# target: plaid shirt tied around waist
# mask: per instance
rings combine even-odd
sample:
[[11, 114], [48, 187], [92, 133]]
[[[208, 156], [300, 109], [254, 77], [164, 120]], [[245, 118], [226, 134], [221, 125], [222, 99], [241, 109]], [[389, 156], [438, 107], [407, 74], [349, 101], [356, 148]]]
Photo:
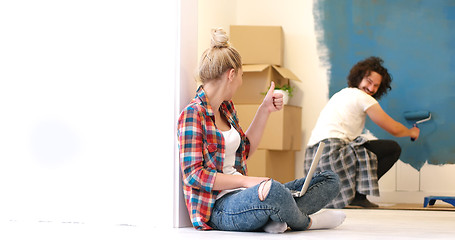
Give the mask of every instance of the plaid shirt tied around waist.
[[[375, 154], [364, 147], [363, 144], [368, 141], [365, 137], [359, 136], [351, 142], [336, 138], [332, 138], [321, 140], [326, 143], [317, 170], [318, 171], [331, 170], [339, 175], [341, 183], [341, 190], [337, 197], [325, 207], [332, 208], [342, 208], [348, 205], [353, 199], [357, 190], [360, 194], [379, 196], [379, 190], [377, 172], [377, 158]], [[304, 167], [304, 173], [307, 174], [317, 149], [318, 143], [306, 149]]]
[[[225, 145], [224, 138], [221, 131], [217, 129], [214, 120], [214, 114], [204, 90], [201, 85], [197, 91], [195, 98], [183, 110], [178, 121], [178, 139], [180, 164], [183, 180], [183, 190], [186, 203], [193, 226], [197, 229], [202, 230], [207, 230], [212, 228], [206, 224], [209, 221], [212, 209], [219, 191], [212, 190], [217, 172], [222, 172], [225, 155]], [[249, 141], [240, 127], [234, 106], [231, 100], [222, 103], [219, 110], [221, 114], [225, 116], [228, 121], [239, 133], [241, 137], [241, 143], [236, 153], [235, 168], [245, 176], [247, 172], [246, 163], [250, 147]]]

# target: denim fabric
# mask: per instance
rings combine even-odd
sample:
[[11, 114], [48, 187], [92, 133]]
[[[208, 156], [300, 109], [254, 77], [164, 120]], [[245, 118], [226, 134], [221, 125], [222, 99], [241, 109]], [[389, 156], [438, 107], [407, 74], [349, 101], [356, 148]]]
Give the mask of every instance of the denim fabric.
[[309, 215], [318, 211], [338, 195], [340, 188], [339, 178], [336, 174], [330, 171], [326, 171], [315, 174], [306, 193], [302, 197], [294, 198], [289, 190], [299, 190], [303, 184], [304, 178], [299, 179], [283, 184], [273, 180], [268, 194], [264, 201], [259, 200], [258, 192], [259, 184], [253, 187], [240, 191], [231, 192], [216, 201], [208, 224], [215, 229], [233, 231], [259, 231], [270, 220], [281, 222], [286, 222], [289, 227], [294, 230], [304, 230], [308, 228], [310, 221]]

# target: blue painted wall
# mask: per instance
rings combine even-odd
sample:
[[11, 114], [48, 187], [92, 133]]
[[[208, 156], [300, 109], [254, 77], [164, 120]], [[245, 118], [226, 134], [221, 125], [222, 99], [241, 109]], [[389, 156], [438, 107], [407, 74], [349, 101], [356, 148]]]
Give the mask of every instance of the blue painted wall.
[[347, 86], [346, 78], [351, 67], [357, 62], [369, 56], [377, 56], [382, 57], [393, 78], [392, 90], [379, 101], [385, 112], [408, 127], [413, 125], [404, 119], [403, 112], [424, 110], [432, 113], [432, 120], [420, 125], [421, 133], [418, 141], [412, 142], [407, 138], [395, 138], [377, 126], [368, 119], [366, 127], [379, 138], [394, 139], [402, 146], [403, 151], [400, 159], [419, 171], [425, 162], [438, 165], [455, 163], [455, 0], [344, 0], [340, 1], [330, 0], [320, 0], [315, 3], [316, 30], [324, 32], [318, 40], [319, 47], [329, 48], [329, 56], [322, 56], [322, 60], [330, 62], [329, 96]]

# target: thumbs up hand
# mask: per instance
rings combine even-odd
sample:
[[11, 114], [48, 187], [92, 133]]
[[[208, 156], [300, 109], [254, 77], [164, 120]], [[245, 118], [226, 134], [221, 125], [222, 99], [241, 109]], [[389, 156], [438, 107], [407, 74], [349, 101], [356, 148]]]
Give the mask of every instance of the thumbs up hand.
[[263, 101], [262, 105], [267, 108], [267, 109], [269, 112], [273, 112], [281, 110], [283, 107], [283, 94], [279, 93], [274, 93], [275, 85], [275, 84], [272, 80], [271, 85]]

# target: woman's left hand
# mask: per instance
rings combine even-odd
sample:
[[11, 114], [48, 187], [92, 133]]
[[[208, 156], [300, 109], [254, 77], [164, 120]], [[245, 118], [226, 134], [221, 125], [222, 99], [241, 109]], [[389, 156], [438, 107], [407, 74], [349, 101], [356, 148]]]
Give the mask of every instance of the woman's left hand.
[[281, 110], [283, 107], [283, 94], [279, 93], [274, 93], [275, 85], [275, 84], [272, 80], [270, 88], [267, 93], [264, 99], [262, 104], [268, 111], [269, 112], [273, 112]]
[[253, 154], [257, 148], [262, 137], [268, 118], [272, 112], [280, 111], [283, 107], [283, 95], [280, 93], [274, 93], [275, 83], [271, 81], [271, 85], [262, 103], [259, 107], [256, 114], [246, 132], [246, 135], [250, 141], [250, 154]]

